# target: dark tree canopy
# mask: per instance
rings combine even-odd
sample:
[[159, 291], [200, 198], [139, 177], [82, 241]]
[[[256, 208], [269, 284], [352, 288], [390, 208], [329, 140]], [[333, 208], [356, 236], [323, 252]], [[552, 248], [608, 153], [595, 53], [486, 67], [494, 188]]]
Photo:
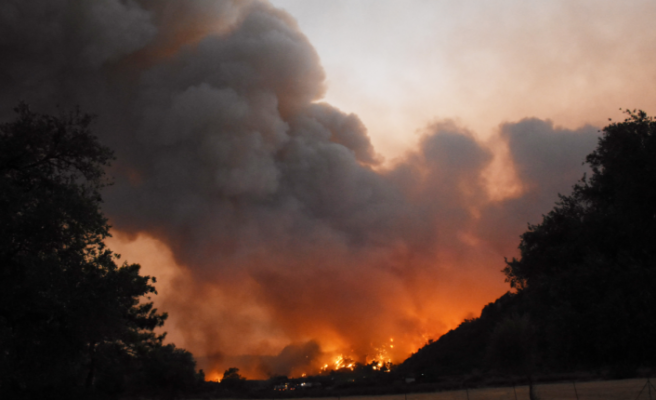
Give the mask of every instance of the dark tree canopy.
[[238, 373], [240, 369], [233, 367], [232, 367], [225, 371], [222, 378], [222, 381], [228, 379], [238, 380], [242, 379], [241, 375]]
[[656, 121], [641, 111], [629, 112], [625, 122], [613, 123], [604, 128], [597, 147], [586, 159], [593, 173], [575, 185], [570, 195], [563, 196], [555, 208], [537, 225], [532, 226], [521, 237], [521, 257], [510, 261], [504, 271], [511, 286], [525, 292], [531, 312], [540, 318], [543, 328], [545, 353], [562, 364], [579, 365], [635, 365], [650, 364], [656, 361], [654, 343], [649, 337], [656, 335], [656, 299], [653, 294], [656, 283], [656, 155]]
[[103, 171], [113, 157], [112, 151], [100, 144], [90, 130], [92, 118], [77, 111], [59, 116], [39, 115], [22, 103], [16, 110], [18, 116], [14, 121], [0, 125], [0, 393], [17, 397], [38, 397], [46, 391], [50, 397], [66, 397], [82, 391], [93, 391], [99, 383], [113, 375], [115, 388], [126, 384], [125, 372], [112, 374], [112, 368], [125, 370], [129, 365], [144, 364], [156, 357], [181, 360], [194, 371], [193, 357], [185, 351], [161, 346], [162, 337], [155, 334], [153, 329], [163, 324], [167, 314], [160, 314], [143, 297], [155, 293], [154, 278], [139, 275], [140, 266], [136, 264], [115, 264], [119, 257], [106, 248], [103, 241], [109, 234], [109, 226], [100, 209], [101, 202], [100, 189], [108, 184]]
[[601, 261], [616, 263], [630, 263], [647, 267], [653, 264], [656, 254], [656, 165], [656, 121], [642, 112], [628, 112], [629, 116], [623, 123], [613, 123], [604, 128], [598, 146], [586, 159], [592, 170], [590, 179], [584, 178], [573, 187], [573, 194], [561, 197], [561, 202], [545, 217], [542, 223], [530, 226], [528, 231], [521, 236], [521, 258], [510, 261], [504, 271], [511, 286], [521, 289], [532, 285], [539, 286], [542, 280], [565, 272], [585, 263]]
[[[533, 354], [533, 364], [538, 370], [559, 371], [582, 369], [618, 371], [617, 376], [628, 374], [640, 367], [656, 367], [656, 254], [656, 120], [641, 111], [627, 111], [628, 117], [622, 122], [610, 124], [604, 128], [597, 147], [585, 160], [592, 170], [590, 178], [585, 177], [574, 186], [571, 194], [561, 197], [554, 209], [543, 217], [543, 222], [530, 227], [521, 237], [519, 258], [508, 261], [504, 271], [507, 281], [517, 292], [507, 294], [485, 308], [480, 318], [467, 321], [409, 359], [403, 366], [418, 371], [446, 373], [450, 370], [464, 372], [486, 367], [480, 361], [487, 353], [488, 369], [502, 368], [505, 360], [518, 359], [523, 354]], [[523, 334], [512, 340], [512, 332], [517, 333], [524, 318], [531, 323], [532, 338], [530, 343], [522, 343]], [[521, 347], [531, 347], [531, 352], [518, 352]]]

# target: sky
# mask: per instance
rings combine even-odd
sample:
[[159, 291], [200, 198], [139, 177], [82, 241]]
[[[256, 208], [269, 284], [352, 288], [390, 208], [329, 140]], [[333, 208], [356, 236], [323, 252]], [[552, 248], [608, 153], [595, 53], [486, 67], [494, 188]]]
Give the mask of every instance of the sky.
[[549, 119], [558, 125], [575, 128], [587, 123], [603, 126], [608, 118], [621, 118], [618, 107], [654, 109], [653, 73], [655, 32], [649, 23], [656, 11], [656, 5], [649, 1], [614, 2], [610, 1], [447, 1], [413, 0], [406, 1], [348, 0], [272, 0], [273, 4], [290, 12], [297, 20], [302, 31], [317, 50], [326, 71], [328, 89], [324, 100], [343, 110], [357, 114], [368, 128], [376, 149], [391, 158], [398, 156], [417, 142], [420, 131], [431, 121], [444, 118], [456, 119], [482, 137], [492, 136], [500, 123], [530, 117]]
[[116, 183], [105, 191], [103, 209], [114, 228], [107, 244], [127, 261], [141, 264], [143, 272], [157, 277], [156, 307], [169, 313], [167, 340], [191, 351], [212, 380], [229, 367], [238, 367], [248, 378], [313, 373], [342, 356], [361, 362], [386, 361], [400, 362], [431, 339], [435, 339], [467, 318], [478, 316], [482, 307], [509, 290], [502, 273], [505, 257], [517, 256], [518, 236], [552, 208], [559, 192], [566, 194], [588, 169], [582, 164], [609, 118], [622, 120], [621, 108], [639, 108], [651, 113], [656, 107], [654, 57], [656, 4], [649, 1], [443, 1], [193, 0], [182, 2], [170, 0], [40, 0], [29, 2], [11, 0], [0, 3], [0, 121], [12, 118], [12, 109], [21, 99], [41, 113], [76, 107], [97, 115], [94, 131], [117, 155], [109, 173]]

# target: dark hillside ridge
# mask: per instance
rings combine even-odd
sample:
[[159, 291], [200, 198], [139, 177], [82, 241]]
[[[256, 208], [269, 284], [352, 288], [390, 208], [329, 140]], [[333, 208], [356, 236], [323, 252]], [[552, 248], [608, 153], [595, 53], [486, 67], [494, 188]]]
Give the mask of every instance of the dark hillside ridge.
[[508, 292], [500, 298], [484, 307], [480, 317], [466, 320], [455, 329], [450, 331], [434, 342], [427, 344], [411, 356], [399, 366], [399, 372], [403, 374], [413, 374], [420, 380], [433, 381], [442, 376], [457, 375], [470, 373], [474, 369], [482, 369], [487, 367], [486, 355], [489, 338], [496, 325], [507, 315], [517, 311], [518, 302], [520, 295]]

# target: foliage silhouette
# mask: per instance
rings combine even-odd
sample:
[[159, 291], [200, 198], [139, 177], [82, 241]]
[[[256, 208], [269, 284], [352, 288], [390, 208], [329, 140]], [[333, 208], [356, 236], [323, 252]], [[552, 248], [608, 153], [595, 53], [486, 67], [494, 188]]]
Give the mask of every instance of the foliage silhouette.
[[[100, 190], [108, 184], [104, 170], [113, 158], [112, 151], [101, 145], [90, 129], [93, 118], [78, 111], [57, 116], [35, 114], [24, 103], [16, 108], [17, 117], [14, 121], [0, 125], [0, 393], [7, 398], [41, 397], [46, 392], [49, 398], [68, 398], [86, 391], [88, 395], [105, 385], [115, 391], [126, 386], [126, 377], [117, 372], [145, 365], [152, 354], [182, 355], [161, 344], [163, 337], [152, 332], [167, 319], [142, 297], [155, 294], [154, 278], [139, 275], [140, 266], [136, 264], [116, 264], [118, 256], [104, 246], [104, 239], [109, 236], [109, 224], [100, 209], [101, 201]], [[182, 364], [191, 365], [186, 358]]]
[[[641, 367], [656, 367], [656, 298], [653, 291], [656, 286], [656, 159], [656, 121], [642, 111], [626, 111], [628, 117], [624, 121], [606, 126], [595, 150], [585, 158], [593, 173], [575, 184], [570, 195], [560, 195], [560, 200], [539, 224], [533, 225], [521, 237], [519, 259], [508, 260], [504, 273], [515, 293], [509, 293], [484, 308], [480, 318], [465, 321], [459, 327], [422, 349], [400, 367], [409, 371], [431, 372], [435, 378], [451, 373], [468, 373], [483, 366], [480, 360], [495, 339], [495, 333], [514, 315], [531, 315], [536, 368], [543, 371], [563, 371], [575, 369], [608, 369], [626, 372]], [[518, 337], [516, 345], [522, 347]]]
[[239, 390], [245, 388], [245, 383], [246, 379], [239, 374], [239, 369], [234, 367], [225, 370], [222, 378], [220, 383], [222, 388], [229, 390]]
[[627, 111], [628, 117], [624, 122], [611, 124], [605, 127], [597, 148], [585, 159], [592, 169], [592, 177], [580, 181], [569, 196], [563, 196], [555, 208], [545, 216], [542, 223], [532, 226], [523, 234], [520, 246], [521, 258], [509, 261], [504, 271], [510, 285], [526, 292], [533, 315], [541, 321], [544, 334], [544, 352], [551, 355], [552, 361], [577, 366], [653, 364], [656, 347], [648, 338], [656, 335], [656, 304], [652, 291], [656, 284], [656, 168], [656, 121], [641, 111]]

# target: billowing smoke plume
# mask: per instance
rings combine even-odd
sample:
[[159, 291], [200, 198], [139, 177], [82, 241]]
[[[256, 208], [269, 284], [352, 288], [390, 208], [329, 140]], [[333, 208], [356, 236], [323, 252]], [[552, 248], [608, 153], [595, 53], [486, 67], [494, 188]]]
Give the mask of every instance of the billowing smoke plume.
[[[172, 315], [168, 329], [176, 332], [208, 368], [242, 367], [249, 377], [317, 371], [330, 356], [343, 354], [362, 362], [385, 358], [400, 361], [428, 339], [445, 332], [506, 290], [501, 273], [504, 256], [511, 256], [527, 221], [535, 222], [585, 172], [581, 163], [594, 144], [598, 132], [591, 126], [572, 131], [554, 128], [550, 122], [533, 119], [501, 125], [495, 143], [480, 143], [471, 132], [447, 120], [428, 126], [418, 148], [392, 166], [383, 165], [358, 117], [319, 102], [324, 92], [324, 74], [316, 53], [290, 16], [262, 1], [80, 0], [7, 1], [0, 4], [0, 103], [3, 119], [20, 99], [39, 111], [52, 112], [56, 104], [66, 108], [76, 105], [99, 116], [95, 131], [119, 156], [111, 172], [117, 183], [105, 193], [105, 210], [118, 233], [131, 236], [146, 235], [167, 245], [178, 268], [158, 303]], [[499, 197], [490, 194], [498, 176], [490, 173], [501, 158], [495, 148], [505, 149], [505, 167], [497, 170], [518, 187], [514, 193]]]

